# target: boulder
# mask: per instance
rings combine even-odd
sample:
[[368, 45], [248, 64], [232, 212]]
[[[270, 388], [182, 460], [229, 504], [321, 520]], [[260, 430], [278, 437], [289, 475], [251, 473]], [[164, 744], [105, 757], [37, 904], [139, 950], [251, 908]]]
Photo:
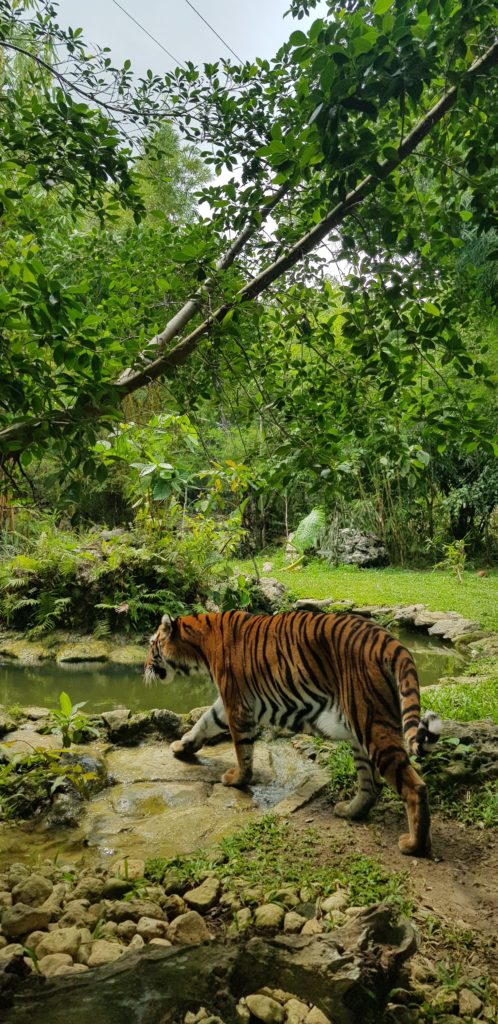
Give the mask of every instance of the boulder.
[[318, 553], [330, 561], [355, 565], [366, 568], [371, 567], [380, 567], [389, 564], [389, 560], [387, 552], [381, 541], [374, 534], [364, 533], [357, 529], [351, 528], [342, 528], [336, 534], [335, 530], [325, 531]]
[[287, 597], [287, 589], [284, 584], [271, 577], [262, 576], [258, 579], [252, 577], [250, 580], [252, 594], [251, 605], [251, 610], [264, 613], [272, 614], [281, 610], [286, 603]]

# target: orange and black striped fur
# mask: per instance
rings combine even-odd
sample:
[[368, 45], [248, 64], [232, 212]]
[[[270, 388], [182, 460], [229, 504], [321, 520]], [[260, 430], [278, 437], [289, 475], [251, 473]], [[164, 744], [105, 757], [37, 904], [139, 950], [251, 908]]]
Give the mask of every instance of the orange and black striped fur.
[[352, 819], [365, 818], [379, 796], [381, 775], [405, 802], [410, 833], [399, 838], [402, 853], [421, 856], [430, 852], [430, 820], [426, 787], [409, 760], [408, 753], [421, 754], [425, 742], [435, 742], [441, 724], [431, 712], [421, 721], [418, 677], [410, 652], [381, 626], [353, 614], [316, 614], [299, 610], [270, 616], [231, 611], [180, 617], [174, 621], [166, 614], [151, 641], [145, 668], [145, 679], [165, 678], [170, 670], [188, 673], [193, 667], [206, 667], [218, 687], [219, 698], [182, 739], [171, 744], [174, 755], [188, 757], [209, 740], [229, 729], [239, 764], [223, 774], [224, 785], [241, 786], [251, 781], [254, 739], [260, 726], [275, 725], [296, 732], [309, 732], [331, 739], [348, 739], [352, 744], [359, 786], [353, 800], [335, 805], [335, 814]]

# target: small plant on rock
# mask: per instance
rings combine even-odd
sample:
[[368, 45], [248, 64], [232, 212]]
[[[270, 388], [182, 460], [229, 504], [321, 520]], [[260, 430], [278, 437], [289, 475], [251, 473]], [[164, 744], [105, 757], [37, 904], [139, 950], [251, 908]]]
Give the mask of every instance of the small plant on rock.
[[51, 725], [50, 732], [56, 732], [61, 731], [64, 749], [70, 747], [72, 743], [78, 743], [92, 736], [98, 736], [98, 730], [91, 726], [88, 716], [80, 710], [87, 702], [80, 702], [73, 705], [68, 694], [62, 691], [59, 696], [60, 710], [50, 712]]

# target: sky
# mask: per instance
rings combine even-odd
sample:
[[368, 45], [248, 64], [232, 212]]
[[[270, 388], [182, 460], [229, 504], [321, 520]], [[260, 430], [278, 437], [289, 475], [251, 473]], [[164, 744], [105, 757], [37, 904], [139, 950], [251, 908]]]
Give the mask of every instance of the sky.
[[[290, 4], [290, 0], [192, 0], [193, 4], [238, 56], [244, 60], [257, 57], [271, 58], [294, 29], [304, 27], [326, 10], [326, 4], [321, 1], [311, 18], [298, 22], [283, 16]], [[114, 63], [130, 59], [134, 71], [141, 76], [149, 67], [157, 74], [175, 68], [175, 62], [151, 39], [111, 0], [59, 0], [59, 22], [65, 26], [81, 27], [90, 43], [110, 46]], [[195, 64], [214, 61], [225, 56], [235, 59], [227, 48], [190, 7], [186, 0], [119, 0], [120, 4], [160, 43], [179, 61], [191, 60]]]

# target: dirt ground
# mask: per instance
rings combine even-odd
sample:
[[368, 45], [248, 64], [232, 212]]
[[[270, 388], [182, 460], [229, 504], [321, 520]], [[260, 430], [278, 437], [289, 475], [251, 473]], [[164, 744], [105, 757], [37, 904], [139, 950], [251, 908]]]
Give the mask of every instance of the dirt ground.
[[[399, 835], [407, 829], [402, 807], [398, 812], [392, 805], [377, 808], [368, 823], [353, 823], [334, 817], [332, 806], [326, 797], [320, 797], [293, 815], [293, 827], [300, 830], [312, 827], [329, 838], [334, 855], [364, 854], [391, 870], [406, 872], [415, 907], [414, 918], [421, 935], [420, 954], [435, 963], [440, 957], [460, 957], [465, 946], [465, 963], [471, 977], [485, 974], [498, 982], [498, 838], [496, 832], [476, 829], [436, 814], [432, 818], [433, 853], [431, 859], [405, 857], [400, 853], [397, 843]], [[434, 918], [439, 923], [433, 931]]]

